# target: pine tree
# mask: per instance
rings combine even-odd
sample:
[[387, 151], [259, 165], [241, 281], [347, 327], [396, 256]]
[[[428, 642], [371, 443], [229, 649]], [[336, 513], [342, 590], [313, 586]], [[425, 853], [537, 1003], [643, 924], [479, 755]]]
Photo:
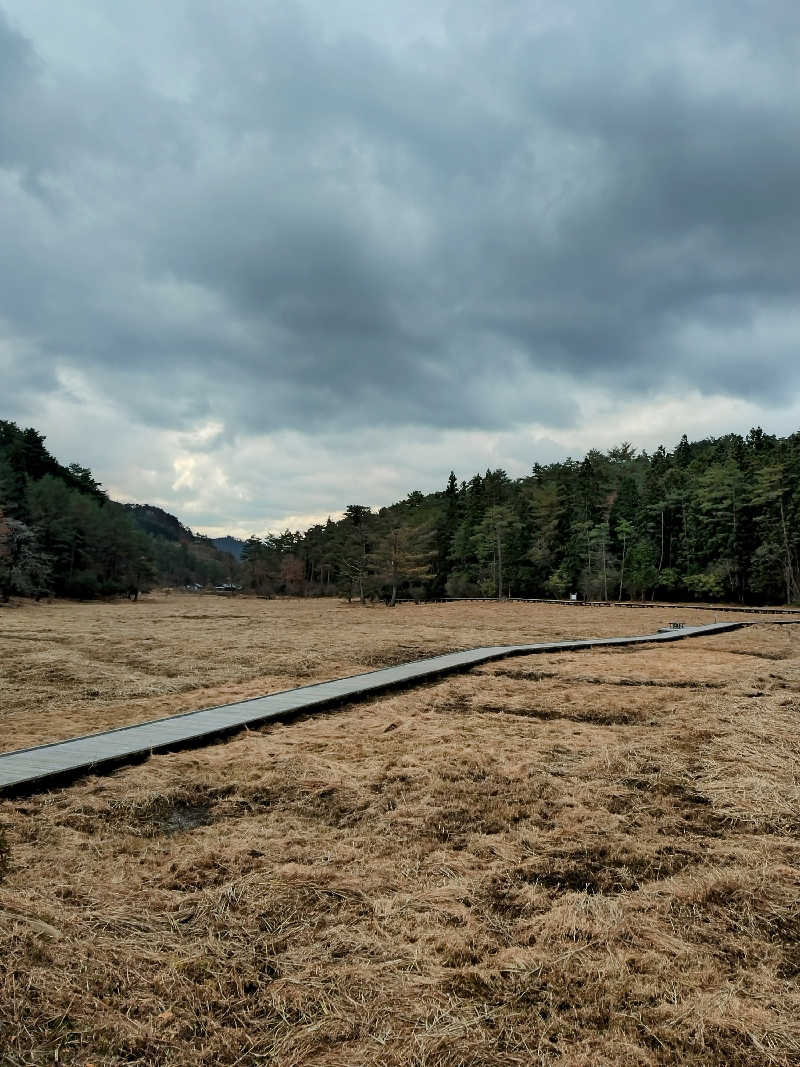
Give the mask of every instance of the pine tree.
[[435, 543], [436, 529], [431, 522], [413, 523], [407, 519], [403, 521], [401, 515], [394, 515], [385, 520], [373, 558], [373, 563], [379, 580], [391, 588], [389, 604], [395, 606], [399, 586], [423, 581], [431, 575], [431, 564], [435, 554]]

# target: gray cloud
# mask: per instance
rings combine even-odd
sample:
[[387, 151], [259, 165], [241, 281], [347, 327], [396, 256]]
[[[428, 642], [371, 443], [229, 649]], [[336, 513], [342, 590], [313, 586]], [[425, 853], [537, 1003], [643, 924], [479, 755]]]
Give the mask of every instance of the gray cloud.
[[81, 20], [38, 0], [6, 0], [0, 28], [0, 330], [8, 414], [36, 411], [36, 397], [59, 396], [76, 375], [129, 412], [132, 423], [179, 431], [217, 420], [220, 441], [295, 428], [310, 433], [391, 425], [490, 431], [536, 423], [563, 432], [587, 419], [575, 393], [586, 387], [644, 402], [660, 394], [722, 395], [776, 407], [794, 403], [800, 379], [796, 357], [800, 164], [800, 14], [794, 3], [610, 3], [407, 4], [381, 20], [366, 2], [186, 4], [85, 2]]

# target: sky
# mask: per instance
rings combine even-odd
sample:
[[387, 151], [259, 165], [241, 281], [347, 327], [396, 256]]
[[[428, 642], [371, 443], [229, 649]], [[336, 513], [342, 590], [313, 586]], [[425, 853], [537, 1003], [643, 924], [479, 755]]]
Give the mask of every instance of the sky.
[[521, 477], [533, 466], [630, 441], [640, 450], [760, 426], [779, 435], [800, 429], [800, 7], [795, 0], [398, 0], [385, 6], [366, 0], [75, 0], [0, 0], [0, 417], [38, 428], [59, 460], [89, 466], [115, 499], [158, 504], [211, 536], [305, 527], [356, 503], [383, 506], [413, 491], [443, 488], [452, 467], [460, 479], [496, 466]]

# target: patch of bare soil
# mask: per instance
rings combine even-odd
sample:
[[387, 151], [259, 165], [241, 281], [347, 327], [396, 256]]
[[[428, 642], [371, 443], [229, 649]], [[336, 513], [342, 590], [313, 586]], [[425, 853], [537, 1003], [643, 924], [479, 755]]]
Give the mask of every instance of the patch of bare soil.
[[[168, 755], [49, 794], [0, 802], [0, 838], [8, 843], [7, 867], [0, 877], [0, 1063], [11, 1065], [247, 1064], [451, 1067], [502, 1065], [792, 1065], [800, 1062], [800, 698], [800, 629], [766, 627], [640, 651], [615, 649], [505, 661], [413, 691], [241, 735], [228, 743]], [[493, 642], [510, 622], [484, 604], [487, 637], [474, 640], [475, 608], [449, 607], [452, 629], [439, 624], [419, 637], [435, 648]], [[390, 652], [387, 633], [363, 635], [379, 608], [353, 613], [352, 631], [331, 638], [340, 666]], [[151, 668], [143, 648], [141, 673], [159, 679], [164, 650], [156, 647]], [[598, 628], [635, 614], [593, 609]], [[326, 664], [325, 653], [302, 647], [298, 633], [294, 655]]]

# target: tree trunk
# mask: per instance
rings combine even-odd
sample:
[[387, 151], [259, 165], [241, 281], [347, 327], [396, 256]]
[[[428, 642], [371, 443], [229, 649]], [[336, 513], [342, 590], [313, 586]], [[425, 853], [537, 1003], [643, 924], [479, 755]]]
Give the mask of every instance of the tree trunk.
[[622, 558], [620, 568], [620, 579], [618, 601], [622, 601], [623, 583], [624, 569], [626, 553], [626, 538], [623, 536], [623, 545]]
[[779, 500], [782, 533], [783, 537], [785, 557], [786, 602], [788, 607], [791, 603], [793, 593], [796, 585], [791, 557], [791, 551], [789, 543], [782, 497]]
[[584, 584], [584, 598], [585, 602], [589, 602], [592, 583], [592, 566], [591, 543], [588, 520], [586, 526], [587, 569], [586, 570], [586, 580]]

